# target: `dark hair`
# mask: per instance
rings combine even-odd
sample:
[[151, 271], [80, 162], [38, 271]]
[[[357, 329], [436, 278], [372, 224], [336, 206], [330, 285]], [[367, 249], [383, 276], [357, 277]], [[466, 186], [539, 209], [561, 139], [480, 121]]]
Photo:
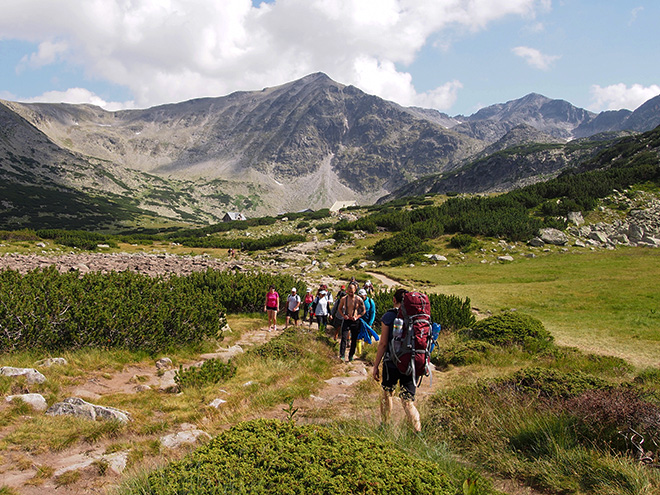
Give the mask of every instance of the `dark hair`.
[[398, 289], [394, 294], [394, 300], [398, 303], [402, 303], [404, 295], [408, 292], [408, 291], [402, 288], [400, 289]]
[[268, 290], [275, 289], [275, 286], [274, 285], [270, 285], [269, 288], [270, 289]]

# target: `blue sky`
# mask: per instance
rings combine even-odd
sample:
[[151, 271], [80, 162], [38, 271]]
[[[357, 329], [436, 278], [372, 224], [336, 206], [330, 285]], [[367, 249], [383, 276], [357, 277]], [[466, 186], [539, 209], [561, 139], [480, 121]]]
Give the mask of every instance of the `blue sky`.
[[294, 80], [312, 72], [324, 72], [337, 81], [399, 103], [438, 109], [451, 115], [470, 114], [484, 106], [516, 99], [534, 91], [594, 111], [624, 108], [633, 109], [660, 92], [660, 1], [646, 0], [278, 0], [265, 2], [246, 0], [4, 0], [0, 26], [0, 98], [17, 101], [92, 103], [108, 109], [141, 108], [206, 96], [222, 96], [237, 90], [256, 90]]

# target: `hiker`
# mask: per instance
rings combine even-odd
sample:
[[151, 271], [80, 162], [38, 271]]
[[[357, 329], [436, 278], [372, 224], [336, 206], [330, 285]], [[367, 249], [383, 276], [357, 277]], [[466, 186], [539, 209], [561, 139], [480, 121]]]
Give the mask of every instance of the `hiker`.
[[[360, 296], [363, 300], [365, 308], [365, 312], [360, 319], [364, 321], [371, 328], [375, 319], [375, 303], [373, 299], [369, 297], [366, 290], [363, 288], [358, 291], [358, 296]], [[358, 355], [362, 353], [362, 342], [361, 338], [357, 343], [356, 349]]]
[[299, 315], [299, 310], [301, 302], [300, 298], [297, 294], [297, 290], [295, 287], [291, 289], [291, 293], [287, 298], [287, 309], [286, 318], [285, 329], [288, 328], [291, 319], [293, 319], [295, 323], [293, 324], [296, 326], [298, 325]]
[[419, 413], [414, 404], [416, 385], [413, 376], [401, 373], [389, 355], [389, 347], [392, 337], [393, 324], [407, 290], [398, 288], [393, 297], [394, 308], [387, 311], [381, 318], [381, 334], [373, 369], [373, 377], [376, 382], [380, 380], [379, 366], [382, 359], [383, 365], [382, 387], [383, 391], [380, 407], [382, 424], [387, 424], [391, 417], [393, 394], [398, 382], [400, 386], [400, 396], [405, 413], [415, 432], [421, 432], [421, 425]]
[[269, 290], [266, 296], [266, 302], [264, 308], [268, 315], [269, 325], [268, 332], [276, 330], [276, 324], [277, 314], [279, 306], [279, 295], [276, 291], [274, 285], [270, 285]]
[[330, 313], [329, 318], [335, 330], [334, 340], [337, 341], [338, 340], [339, 332], [341, 328], [343, 323], [343, 319], [340, 311], [339, 310], [339, 304], [341, 300], [346, 294], [344, 285], [342, 285], [336, 296], [334, 305]]
[[[314, 300], [314, 296], [312, 294], [312, 288], [307, 288], [305, 297], [303, 303], [303, 316], [302, 320], [304, 323], [307, 319], [307, 315], [311, 313], [311, 305]], [[311, 314], [310, 316], [310, 322], [311, 320]]]
[[348, 356], [348, 361], [352, 362], [355, 353], [359, 328], [358, 320], [365, 312], [364, 300], [356, 294], [357, 284], [350, 283], [346, 289], [346, 295], [339, 301], [339, 311], [342, 316], [343, 322], [341, 328], [340, 359], [344, 360], [347, 344], [350, 336], [350, 346]]
[[319, 331], [324, 331], [327, 325], [327, 320], [329, 308], [328, 292], [324, 290], [320, 290], [318, 294], [313, 303], [315, 313]]
[[363, 288], [367, 293], [370, 297], [374, 290], [374, 289], [373, 285], [371, 281], [372, 280], [368, 280], [364, 283]]

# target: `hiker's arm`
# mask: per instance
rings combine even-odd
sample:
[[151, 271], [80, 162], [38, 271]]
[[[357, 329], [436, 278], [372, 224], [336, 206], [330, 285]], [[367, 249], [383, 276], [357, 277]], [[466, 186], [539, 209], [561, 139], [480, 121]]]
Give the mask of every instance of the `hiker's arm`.
[[389, 333], [389, 328], [390, 327], [381, 322], [381, 334], [374, 363], [372, 375], [375, 381], [379, 381], [380, 377], [379, 366], [384, 355], [387, 349]]
[[366, 312], [366, 308], [364, 302], [359, 297], [359, 302], [358, 304], [356, 320], [362, 317]]

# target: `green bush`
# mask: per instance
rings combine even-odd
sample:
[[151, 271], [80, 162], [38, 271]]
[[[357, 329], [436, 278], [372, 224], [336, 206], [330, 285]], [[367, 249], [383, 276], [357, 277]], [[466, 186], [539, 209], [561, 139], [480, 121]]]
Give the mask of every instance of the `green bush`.
[[565, 398], [574, 397], [590, 390], [594, 390], [611, 388], [610, 384], [604, 380], [594, 376], [577, 371], [565, 373], [558, 370], [536, 367], [521, 370], [508, 377], [494, 381], [495, 388], [511, 388], [522, 393], [545, 397], [560, 397]]
[[293, 423], [270, 420], [256, 420], [238, 424], [186, 457], [150, 474], [140, 493], [165, 495], [186, 493], [192, 495], [227, 493], [245, 494], [249, 493], [270, 494], [378, 494], [385, 493], [398, 495], [421, 494], [454, 495], [458, 490], [438, 468], [436, 464], [409, 456], [392, 445], [362, 437], [336, 436], [319, 426], [298, 426]]
[[283, 360], [292, 359], [296, 359], [304, 355], [307, 350], [307, 346], [299, 333], [294, 327], [290, 327], [282, 333], [261, 345], [250, 348], [247, 352], [248, 355], [252, 354], [265, 358]]
[[210, 292], [194, 284], [192, 278], [186, 277], [153, 278], [132, 272], [90, 273], [82, 277], [76, 272], [60, 274], [53, 266], [44, 270], [35, 270], [23, 275], [11, 270], [0, 271], [0, 329], [0, 352], [28, 349], [49, 350], [74, 349], [84, 347], [113, 347], [153, 352], [181, 345], [198, 343], [207, 338], [219, 338], [226, 323], [224, 308]]
[[227, 380], [236, 374], [236, 367], [231, 362], [225, 363], [217, 359], [208, 359], [202, 363], [200, 367], [192, 366], [184, 370], [181, 365], [174, 378], [180, 390], [191, 388], [199, 388], [207, 385], [216, 384]]
[[553, 341], [553, 337], [545, 328], [541, 321], [531, 316], [517, 312], [507, 312], [502, 314], [489, 317], [474, 324], [472, 328], [472, 336], [477, 339], [486, 341], [499, 346], [519, 345], [530, 351], [537, 351], [550, 347]]
[[454, 248], [458, 249], [464, 252], [474, 251], [480, 247], [480, 244], [478, 240], [472, 236], [468, 234], [462, 234], [460, 233], [453, 236], [450, 240], [449, 245]]
[[447, 348], [443, 348], [438, 346], [431, 356], [431, 362], [438, 367], [444, 369], [450, 365], [459, 366], [463, 366], [476, 363], [481, 361], [485, 355], [494, 350], [495, 346], [487, 342], [471, 340], [464, 342], [459, 342]]

